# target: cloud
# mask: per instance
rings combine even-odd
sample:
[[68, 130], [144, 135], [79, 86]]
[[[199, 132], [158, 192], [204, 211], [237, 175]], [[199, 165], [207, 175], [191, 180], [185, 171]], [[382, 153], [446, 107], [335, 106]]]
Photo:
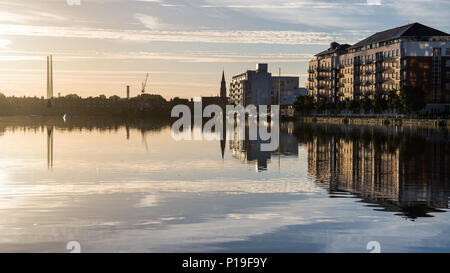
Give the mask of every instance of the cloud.
[[161, 23], [159, 19], [155, 17], [143, 14], [135, 14], [134, 17], [144, 25], [147, 29], [151, 29], [153, 30], [167, 28], [167, 25]]
[[380, 0], [367, 0], [367, 4], [370, 5], [381, 5], [382, 3], [382, 1]]
[[8, 45], [12, 43], [10, 42], [12, 41], [4, 39], [0, 39], [0, 48], [7, 48]]
[[393, 27], [397, 25], [419, 20], [425, 23], [431, 23], [442, 26], [443, 24], [448, 26], [448, 22], [450, 3], [448, 0], [357, 0], [344, 1], [342, 0], [332, 1], [308, 1], [300, 0], [296, 1], [288, 0], [261, 0], [257, 2], [248, 0], [206, 0], [207, 3], [200, 6], [204, 8], [218, 8], [231, 9], [248, 17], [256, 17], [278, 23], [300, 24], [315, 29], [326, 28], [355, 29], [372, 29], [377, 30], [379, 26], [390, 25]]
[[[0, 35], [5, 35], [41, 37], [75, 38], [98, 39], [112, 39], [134, 41], [194, 42], [211, 43], [231, 43], [254, 44], [289, 44], [293, 45], [304, 44], [325, 45], [334, 40], [344, 40], [343, 33], [336, 34], [323, 32], [285, 31], [232, 30], [228, 31], [216, 30], [187, 31], [165, 30], [123, 30], [88, 28], [58, 27], [25, 25], [0, 24]], [[347, 35], [354, 35], [353, 40], [358, 40], [360, 35], [353, 32], [348, 32]]]
[[[69, 53], [62, 51], [53, 51], [54, 57], [58, 61], [81, 60], [159, 60], [180, 62], [189, 63], [249, 63], [266, 62], [271, 63], [275, 62], [280, 63], [290, 63], [307, 62], [313, 57], [312, 54], [304, 54], [300, 53], [284, 54], [277, 53], [271, 54], [248, 55], [237, 52], [209, 52], [205, 51], [201, 52], [170, 53], [164, 52], [129, 52], [123, 53], [90, 51]], [[9, 51], [8, 54], [0, 55], [0, 61], [43, 61], [43, 56], [46, 52], [35, 52]]]
[[15, 23], [25, 24], [35, 22], [64, 21], [68, 19], [64, 17], [46, 12], [38, 11], [22, 11], [19, 13], [8, 11], [0, 11], [0, 22]]

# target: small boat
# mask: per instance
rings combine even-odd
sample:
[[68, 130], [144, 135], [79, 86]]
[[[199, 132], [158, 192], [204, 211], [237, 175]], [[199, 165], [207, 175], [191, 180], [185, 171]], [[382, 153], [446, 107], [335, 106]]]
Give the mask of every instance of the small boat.
[[69, 121], [72, 117], [73, 116], [69, 113], [65, 113], [67, 114], [64, 114], [63, 118], [64, 122], [65, 122]]

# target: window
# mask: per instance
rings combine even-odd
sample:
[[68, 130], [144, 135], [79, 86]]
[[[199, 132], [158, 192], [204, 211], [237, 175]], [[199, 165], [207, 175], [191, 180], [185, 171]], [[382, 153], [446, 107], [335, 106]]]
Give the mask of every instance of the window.
[[446, 48], [446, 55], [450, 56], [450, 48]]
[[446, 67], [450, 67], [450, 60], [447, 60], [446, 63]]
[[396, 49], [396, 56], [399, 56], [399, 49]]
[[450, 90], [450, 83], [446, 83], [446, 89], [449, 90]]

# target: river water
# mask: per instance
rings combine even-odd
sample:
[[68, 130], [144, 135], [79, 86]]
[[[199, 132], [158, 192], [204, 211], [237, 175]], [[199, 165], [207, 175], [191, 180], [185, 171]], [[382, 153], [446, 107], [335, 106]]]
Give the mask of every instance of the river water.
[[120, 121], [76, 118], [66, 123], [58, 119], [1, 118], [0, 126], [0, 252], [69, 252], [66, 248], [68, 241], [78, 241], [82, 252], [368, 252], [367, 243], [375, 241], [381, 252], [450, 252], [449, 178], [450, 146], [448, 131], [432, 129], [411, 129], [396, 127], [359, 127], [282, 122], [279, 151], [261, 152], [257, 141], [174, 141], [170, 133], [170, 123], [158, 121], [139, 121], [128, 123]]

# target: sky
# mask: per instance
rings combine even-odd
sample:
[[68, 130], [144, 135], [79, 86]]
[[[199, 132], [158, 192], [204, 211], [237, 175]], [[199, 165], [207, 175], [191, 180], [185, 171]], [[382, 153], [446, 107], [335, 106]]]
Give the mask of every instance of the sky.
[[418, 22], [450, 33], [450, 0], [367, 0], [334, 1], [288, 0], [37, 0], [6, 1], [0, 0], [0, 92], [8, 96], [46, 96], [46, 56], [53, 53], [54, 79], [54, 94], [66, 95], [76, 93], [83, 97], [96, 96], [103, 94], [107, 96], [117, 95], [122, 97], [126, 96], [126, 86], [130, 84], [132, 96], [138, 95], [144, 76], [149, 73], [147, 93], [160, 94], [166, 98], [219, 95], [222, 70], [224, 70], [228, 84], [232, 76], [254, 68], [257, 62], [269, 63], [269, 72], [277, 74], [280, 67], [283, 75], [300, 76], [300, 85], [304, 87], [307, 75], [307, 62], [317, 53], [328, 48], [330, 42], [354, 43], [376, 32], [414, 22]]

